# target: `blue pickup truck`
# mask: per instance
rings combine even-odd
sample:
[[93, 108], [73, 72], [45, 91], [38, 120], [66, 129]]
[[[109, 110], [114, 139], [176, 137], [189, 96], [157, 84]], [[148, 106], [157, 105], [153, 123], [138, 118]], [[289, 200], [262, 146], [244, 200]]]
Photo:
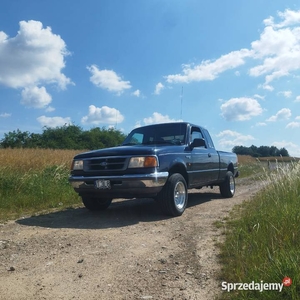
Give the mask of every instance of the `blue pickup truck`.
[[233, 197], [235, 190], [235, 179], [238, 175], [237, 164], [237, 156], [233, 153], [225, 152], [216, 150], [209, 133], [205, 128], [186, 122], [178, 122], [150, 125], [134, 129], [120, 146], [92, 151], [76, 155], [73, 160], [71, 173], [69, 180], [75, 190], [81, 197], [86, 208], [90, 210], [103, 210], [108, 208], [114, 198], [152, 198], [156, 199], [164, 213], [171, 216], [180, 216], [186, 208], [188, 200], [188, 189], [199, 188], [206, 186], [219, 186], [221, 195], [227, 198]]

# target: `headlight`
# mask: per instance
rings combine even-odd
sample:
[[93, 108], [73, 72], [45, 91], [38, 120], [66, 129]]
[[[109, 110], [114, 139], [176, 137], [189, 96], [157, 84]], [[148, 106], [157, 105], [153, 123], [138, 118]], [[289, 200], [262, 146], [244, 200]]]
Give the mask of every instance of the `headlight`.
[[158, 166], [158, 162], [156, 157], [152, 156], [147, 156], [145, 157], [132, 157], [129, 162], [128, 168], [135, 168], [152, 167], [156, 167]]
[[83, 160], [74, 160], [73, 162], [72, 169], [75, 170], [83, 170]]

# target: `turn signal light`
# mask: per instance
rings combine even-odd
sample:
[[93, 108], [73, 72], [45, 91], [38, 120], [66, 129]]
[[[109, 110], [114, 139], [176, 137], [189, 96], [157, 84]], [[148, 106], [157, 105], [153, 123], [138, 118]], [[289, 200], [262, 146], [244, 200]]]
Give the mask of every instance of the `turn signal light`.
[[145, 167], [156, 167], [158, 166], [156, 157], [148, 156], [150, 157], [145, 157], [144, 166]]

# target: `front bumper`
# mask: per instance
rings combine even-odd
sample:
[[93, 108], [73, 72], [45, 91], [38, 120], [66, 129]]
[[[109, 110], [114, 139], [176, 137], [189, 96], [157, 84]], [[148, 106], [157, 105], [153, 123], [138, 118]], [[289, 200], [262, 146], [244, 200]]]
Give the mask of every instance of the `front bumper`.
[[[69, 181], [73, 187], [75, 191], [81, 195], [91, 194], [96, 195], [104, 195], [108, 197], [117, 198], [149, 197], [156, 196], [161, 190], [165, 184], [168, 178], [169, 174], [168, 172], [154, 172], [156, 173], [144, 174], [132, 174], [117, 176], [94, 176], [90, 177], [78, 176], [70, 176]], [[98, 180], [110, 180], [110, 188], [106, 189], [99, 189], [95, 187], [95, 182]]]

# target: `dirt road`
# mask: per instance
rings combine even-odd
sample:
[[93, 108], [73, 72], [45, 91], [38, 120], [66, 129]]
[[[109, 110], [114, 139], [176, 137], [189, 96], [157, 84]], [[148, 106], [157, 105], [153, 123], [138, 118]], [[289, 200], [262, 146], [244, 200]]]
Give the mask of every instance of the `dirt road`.
[[217, 189], [192, 190], [189, 194], [189, 205], [184, 214], [177, 218], [167, 218], [162, 214], [154, 201], [150, 199], [137, 199], [114, 202], [106, 212], [92, 213], [84, 208], [80, 208], [33, 217], [25, 218], [0, 225], [0, 300], [19, 299], [107, 299], [111, 300], [118, 299], [212, 299], [222, 290], [215, 276], [219, 269], [216, 243], [223, 240], [222, 229], [218, 229], [212, 224], [217, 220], [222, 221], [234, 205], [250, 198], [261, 186], [256, 182], [237, 179], [237, 194], [231, 199], [222, 199]]

